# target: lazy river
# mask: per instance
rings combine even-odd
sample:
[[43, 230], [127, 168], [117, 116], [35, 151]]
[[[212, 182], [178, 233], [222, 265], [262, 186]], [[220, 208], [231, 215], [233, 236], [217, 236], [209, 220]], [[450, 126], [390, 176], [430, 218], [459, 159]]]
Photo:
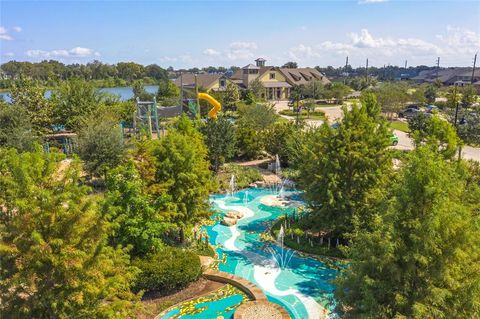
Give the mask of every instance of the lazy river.
[[284, 267], [279, 267], [271, 253], [280, 254], [280, 246], [275, 243], [262, 241], [260, 235], [268, 230], [270, 225], [280, 216], [292, 213], [294, 208], [283, 208], [268, 206], [261, 203], [262, 197], [272, 195], [271, 190], [251, 188], [237, 192], [232, 195], [212, 195], [211, 200], [213, 207], [218, 213], [214, 218], [218, 215], [222, 216], [230, 211], [237, 211], [243, 213], [244, 217], [240, 219], [236, 225], [230, 227], [221, 225], [218, 221], [213, 225], [205, 227], [210, 239], [210, 243], [216, 247], [216, 251], [222, 261], [219, 265], [219, 270], [242, 277], [254, 283], [264, 291], [270, 301], [281, 305], [286, 308], [294, 319], [310, 319], [327, 318], [334, 307], [333, 291], [335, 287], [329, 282], [336, 277], [336, 270], [329, 268], [323, 263], [315, 259], [303, 256], [293, 251], [288, 251], [291, 257]]

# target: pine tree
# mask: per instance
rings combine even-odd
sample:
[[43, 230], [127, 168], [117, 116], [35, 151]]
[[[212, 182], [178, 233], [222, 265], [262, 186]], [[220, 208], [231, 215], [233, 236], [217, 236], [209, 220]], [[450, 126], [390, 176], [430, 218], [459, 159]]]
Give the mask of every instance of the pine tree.
[[0, 313], [3, 318], [126, 318], [132, 309], [131, 301], [136, 299], [129, 289], [130, 283], [135, 275], [135, 268], [129, 266], [128, 255], [121, 250], [106, 246], [106, 235], [109, 225], [98, 211], [95, 203], [88, 194], [88, 188], [79, 184], [79, 164], [73, 163], [68, 168], [59, 170], [57, 155], [44, 155], [41, 151], [19, 154], [14, 150], [0, 150]]
[[205, 138], [205, 143], [208, 149], [208, 155], [214, 171], [218, 171], [219, 167], [227, 160], [231, 159], [235, 155], [236, 147], [236, 134], [234, 125], [225, 116], [221, 116], [216, 119], [209, 119], [202, 128], [202, 132]]
[[355, 237], [354, 244], [347, 250], [351, 263], [337, 281], [338, 285], [337, 296], [340, 302], [339, 308], [346, 318], [477, 318], [480, 314], [480, 231], [478, 221], [478, 212], [474, 210], [480, 202], [478, 197], [474, 200], [470, 198], [466, 190], [472, 188], [459, 172], [457, 163], [448, 162], [438, 153], [426, 147], [421, 147], [409, 156], [407, 165], [400, 174], [399, 183], [393, 185], [392, 196], [382, 200], [385, 210], [379, 210], [374, 221], [375, 226], [371, 232], [359, 232]]
[[326, 122], [320, 129], [315, 129], [307, 134], [307, 141], [301, 152], [300, 161], [297, 165], [300, 172], [299, 183], [305, 191], [305, 196], [315, 215], [316, 223], [316, 228], [330, 231], [337, 236], [343, 236], [353, 230], [353, 222], [356, 217], [362, 222], [367, 220], [366, 210], [369, 193], [381, 185], [387, 178], [392, 165], [390, 155], [387, 149], [390, 143], [387, 124], [380, 117], [380, 109], [374, 95], [369, 95], [364, 98], [361, 106], [353, 105], [351, 110], [343, 109], [345, 116], [337, 128], [332, 128]]
[[223, 99], [223, 106], [225, 110], [236, 110], [237, 105], [240, 100], [240, 93], [237, 85], [233, 83], [228, 81], [226, 87], [226, 88]]

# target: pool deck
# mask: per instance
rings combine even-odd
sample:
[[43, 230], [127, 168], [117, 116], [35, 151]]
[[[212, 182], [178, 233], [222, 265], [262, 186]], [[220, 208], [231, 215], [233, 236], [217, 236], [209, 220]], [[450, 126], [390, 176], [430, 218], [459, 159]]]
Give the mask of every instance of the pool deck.
[[[272, 303], [268, 301], [250, 301], [243, 304], [235, 311], [234, 315], [234, 319], [253, 319], [252, 314], [256, 318], [260, 318], [267, 319], [271, 318], [286, 319], [291, 319], [291, 318], [287, 311], [281, 306], [277, 304]], [[253, 313], [258, 312], [257, 316], [253, 314], [250, 308], [258, 309], [258, 311], [254, 311]], [[265, 310], [260, 310], [262, 308]]]

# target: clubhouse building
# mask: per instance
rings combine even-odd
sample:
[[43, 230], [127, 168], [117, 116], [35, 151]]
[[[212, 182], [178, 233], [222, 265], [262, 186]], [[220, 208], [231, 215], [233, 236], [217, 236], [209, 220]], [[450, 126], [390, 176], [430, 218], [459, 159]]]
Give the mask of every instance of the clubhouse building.
[[[264, 93], [262, 93], [262, 97], [269, 100], [284, 100], [289, 99], [291, 90], [293, 87], [306, 84], [313, 81], [318, 81], [324, 84], [331, 83], [328, 79], [315, 68], [282, 68], [270, 66], [265, 66], [265, 60], [261, 58], [255, 59], [255, 64], [249, 64], [237, 70], [229, 77], [223, 74], [197, 74], [197, 85], [204, 88], [207, 91], [220, 91], [225, 89], [227, 82], [235, 83], [242, 90], [248, 89], [253, 81], [259, 81], [264, 88]], [[191, 73], [187, 73], [176, 79], [175, 84], [180, 87], [183, 83], [183, 88], [190, 88], [195, 86], [195, 75]]]

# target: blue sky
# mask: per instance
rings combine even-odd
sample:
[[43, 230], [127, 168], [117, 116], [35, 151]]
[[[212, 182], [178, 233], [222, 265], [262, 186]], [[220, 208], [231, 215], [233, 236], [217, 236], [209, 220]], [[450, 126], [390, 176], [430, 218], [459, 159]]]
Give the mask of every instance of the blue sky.
[[295, 61], [304, 66], [344, 65], [347, 54], [353, 66], [364, 65], [367, 56], [371, 65], [381, 66], [385, 64], [402, 65], [407, 58], [409, 65], [434, 64], [437, 56], [441, 56], [441, 66], [471, 65], [474, 53], [480, 50], [480, 1], [408, 1], [402, 0], [286, 1], [80, 1], [0, 1], [0, 58], [2, 63], [9, 60], [38, 61], [45, 59], [56, 59], [66, 63], [83, 63], [96, 59], [106, 62], [132, 61], [144, 64], [156, 63], [162, 66], [188, 67], [244, 65], [261, 56], [267, 59], [267, 64], [280, 65], [287, 61]]

